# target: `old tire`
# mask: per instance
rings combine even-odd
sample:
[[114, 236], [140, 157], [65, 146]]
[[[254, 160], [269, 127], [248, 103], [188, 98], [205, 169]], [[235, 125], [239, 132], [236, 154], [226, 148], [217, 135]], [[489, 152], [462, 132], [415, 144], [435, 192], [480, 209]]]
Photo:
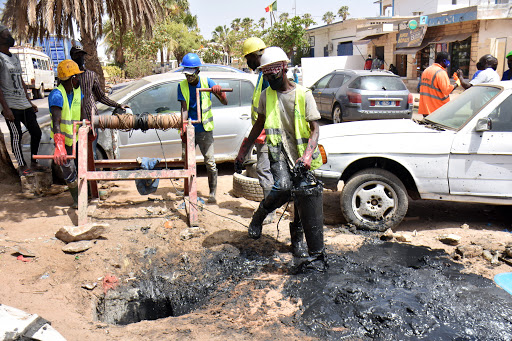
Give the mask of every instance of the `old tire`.
[[258, 201], [258, 202], [263, 200], [263, 191], [259, 183], [258, 179], [246, 176], [245, 170], [242, 174], [235, 173], [233, 176], [233, 190], [232, 192], [235, 197], [241, 197], [245, 198], [249, 200]]
[[40, 88], [37, 91], [38, 100], [39, 99], [44, 99], [45, 97], [44, 84], [41, 84]]
[[349, 223], [353, 224], [359, 229], [377, 231], [384, 231], [390, 228], [396, 227], [403, 219], [407, 213], [408, 205], [408, 199], [405, 187], [399, 178], [390, 172], [379, 168], [371, 168], [360, 171], [355, 174], [348, 180], [343, 189], [340, 198], [340, 202], [342, 213]]
[[341, 106], [339, 104], [335, 104], [332, 114], [332, 124], [344, 122], [343, 121]]

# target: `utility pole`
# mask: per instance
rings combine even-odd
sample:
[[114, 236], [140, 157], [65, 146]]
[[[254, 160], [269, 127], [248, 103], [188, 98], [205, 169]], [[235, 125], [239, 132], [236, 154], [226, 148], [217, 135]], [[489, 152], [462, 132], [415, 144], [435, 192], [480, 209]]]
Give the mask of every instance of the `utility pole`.
[[294, 8], [293, 6], [294, 12], [294, 16], [297, 16], [296, 11], [296, 0], [294, 0]]

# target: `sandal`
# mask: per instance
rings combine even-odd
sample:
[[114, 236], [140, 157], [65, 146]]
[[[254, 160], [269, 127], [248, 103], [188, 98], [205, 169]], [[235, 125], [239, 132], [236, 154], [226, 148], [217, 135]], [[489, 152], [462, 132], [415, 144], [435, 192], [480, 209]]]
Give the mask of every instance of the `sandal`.
[[19, 171], [20, 176], [26, 176], [30, 175], [34, 173], [34, 170], [30, 169], [31, 168], [27, 168]]

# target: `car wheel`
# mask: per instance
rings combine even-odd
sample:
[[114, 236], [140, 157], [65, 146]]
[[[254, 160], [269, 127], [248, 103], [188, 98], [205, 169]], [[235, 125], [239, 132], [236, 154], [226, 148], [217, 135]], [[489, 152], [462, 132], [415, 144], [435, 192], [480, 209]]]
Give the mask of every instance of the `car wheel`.
[[405, 187], [398, 177], [388, 171], [377, 168], [361, 170], [355, 174], [348, 180], [343, 189], [340, 198], [341, 210], [348, 222], [354, 224], [358, 229], [377, 231], [384, 231], [389, 228], [393, 228], [399, 224], [406, 214], [408, 207], [408, 199]]
[[339, 104], [335, 104], [332, 115], [332, 122], [335, 123], [340, 123], [343, 121], [342, 114], [341, 106]]
[[234, 173], [233, 178], [233, 190], [232, 192], [235, 197], [243, 197], [249, 200], [258, 201], [262, 201], [264, 196], [263, 191], [259, 183], [258, 179], [249, 177], [247, 175], [245, 170], [242, 174]]

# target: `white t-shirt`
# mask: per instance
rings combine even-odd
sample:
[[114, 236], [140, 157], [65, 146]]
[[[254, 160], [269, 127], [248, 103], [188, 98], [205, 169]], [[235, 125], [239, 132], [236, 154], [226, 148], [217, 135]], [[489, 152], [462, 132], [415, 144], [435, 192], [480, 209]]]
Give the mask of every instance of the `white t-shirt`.
[[[294, 120], [295, 110], [295, 101], [296, 91], [295, 88], [287, 92], [283, 92], [277, 91], [278, 103], [280, 110], [283, 135], [283, 146], [288, 160], [288, 164], [292, 169], [295, 164], [295, 161], [299, 158], [296, 141]], [[305, 92], [305, 117], [307, 122], [318, 120], [321, 118], [314, 98], [310, 90]], [[267, 88], [261, 94], [257, 111], [260, 114], [266, 115], [266, 94]]]
[[483, 70], [480, 72], [478, 74], [474, 79], [470, 81], [470, 84], [474, 85], [486, 83], [490, 83], [499, 82], [501, 79], [499, 75], [495, 70], [491, 68], [486, 68], [488, 69]]

